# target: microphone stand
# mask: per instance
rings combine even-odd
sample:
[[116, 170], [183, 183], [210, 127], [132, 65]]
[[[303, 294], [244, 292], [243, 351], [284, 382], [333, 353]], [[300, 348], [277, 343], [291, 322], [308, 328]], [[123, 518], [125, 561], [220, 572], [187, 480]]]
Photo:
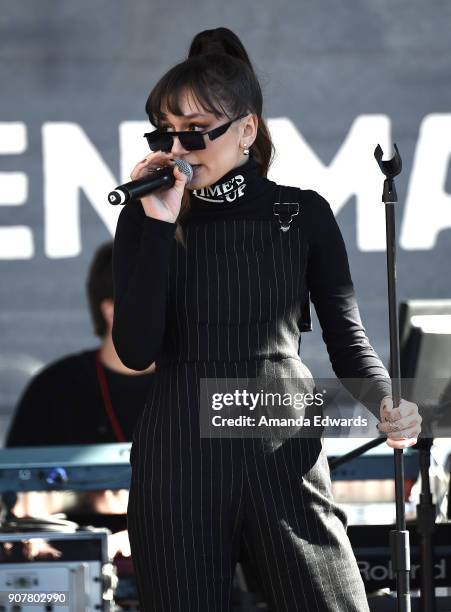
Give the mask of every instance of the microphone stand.
[[[374, 152], [375, 158], [379, 165], [380, 169], [385, 176], [382, 199], [385, 205], [388, 293], [390, 344], [390, 372], [392, 387], [393, 408], [399, 407], [401, 399], [400, 361], [398, 322], [396, 291], [396, 250], [395, 227], [395, 212], [394, 205], [398, 201], [394, 181], [394, 177], [401, 173], [402, 163], [397, 146], [394, 144], [395, 154], [389, 161], [382, 161], [383, 153], [382, 148], [378, 144]], [[395, 494], [396, 514], [396, 529], [390, 531], [390, 542], [392, 562], [396, 574], [397, 596], [397, 612], [410, 612], [411, 608], [410, 589], [410, 558], [409, 533], [406, 529], [404, 497], [404, 472], [403, 449], [394, 449]]]
[[[382, 161], [383, 151], [379, 144], [374, 151], [374, 155], [382, 172], [385, 176], [382, 199], [385, 205], [388, 293], [389, 315], [390, 349], [390, 373], [392, 388], [393, 408], [399, 407], [401, 399], [400, 359], [397, 303], [396, 292], [396, 256], [395, 217], [394, 204], [398, 201], [394, 181], [394, 177], [400, 173], [402, 168], [402, 161], [396, 144], [394, 144], [395, 154], [389, 161]], [[409, 533], [406, 528], [404, 497], [404, 472], [403, 449], [394, 449], [395, 500], [396, 512], [396, 529], [390, 531], [390, 542], [392, 565], [396, 575], [397, 597], [397, 612], [411, 612], [410, 583], [410, 558]], [[333, 469], [385, 441], [385, 437], [375, 439], [343, 456], [332, 461], [328, 464]]]

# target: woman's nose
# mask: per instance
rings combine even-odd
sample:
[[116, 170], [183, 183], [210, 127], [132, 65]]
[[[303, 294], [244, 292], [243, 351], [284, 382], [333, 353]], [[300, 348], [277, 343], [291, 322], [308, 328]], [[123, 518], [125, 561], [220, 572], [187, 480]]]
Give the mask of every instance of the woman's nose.
[[186, 148], [185, 150], [178, 137], [178, 136], [173, 136], [173, 142], [172, 146], [171, 153], [178, 155], [187, 153], [187, 152]]

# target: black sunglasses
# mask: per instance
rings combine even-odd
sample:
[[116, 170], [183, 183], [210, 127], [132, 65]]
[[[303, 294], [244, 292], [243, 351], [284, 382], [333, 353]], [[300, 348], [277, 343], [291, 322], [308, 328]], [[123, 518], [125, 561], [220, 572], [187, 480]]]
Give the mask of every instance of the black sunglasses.
[[242, 115], [224, 124], [211, 130], [205, 132], [187, 131], [168, 131], [156, 130], [143, 134], [147, 141], [151, 151], [157, 151], [170, 152], [172, 149], [174, 136], [178, 137], [182, 146], [186, 150], [200, 150], [206, 148], [204, 136], [208, 135], [210, 140], [213, 140], [224, 134], [233, 122], [246, 116]]

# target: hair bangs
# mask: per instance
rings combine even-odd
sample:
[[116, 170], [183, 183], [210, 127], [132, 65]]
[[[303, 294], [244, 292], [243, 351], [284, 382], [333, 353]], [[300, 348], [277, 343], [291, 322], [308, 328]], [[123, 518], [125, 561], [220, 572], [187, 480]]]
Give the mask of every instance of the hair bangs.
[[203, 58], [191, 58], [175, 66], [164, 75], [152, 90], [148, 98], [145, 109], [151, 124], [157, 127], [164, 118], [164, 114], [168, 111], [172, 114], [179, 116], [183, 115], [181, 104], [182, 97], [186, 94], [193, 100], [196, 105], [205, 111], [213, 114], [217, 117], [225, 116], [230, 119], [248, 111], [249, 106], [246, 102], [246, 96], [234, 87], [227, 78], [218, 79], [218, 74], [211, 69], [211, 63], [205, 62]]

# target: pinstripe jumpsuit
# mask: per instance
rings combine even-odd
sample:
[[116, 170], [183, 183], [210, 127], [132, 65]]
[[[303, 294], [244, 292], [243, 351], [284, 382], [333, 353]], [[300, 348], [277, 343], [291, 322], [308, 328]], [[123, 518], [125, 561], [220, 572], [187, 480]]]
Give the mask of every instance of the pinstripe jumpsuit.
[[[339, 378], [388, 377], [387, 371], [369, 343], [358, 312], [343, 239], [328, 202], [314, 191], [287, 188], [290, 202], [300, 201], [300, 210], [287, 232], [282, 232], [272, 207], [279, 194], [279, 185], [261, 176], [252, 156], [245, 165], [231, 171], [209, 189], [190, 193], [190, 215], [184, 223], [185, 247], [174, 239], [176, 224], [147, 217], [139, 201], [127, 203], [119, 216], [114, 245], [113, 262], [115, 297], [114, 344], [121, 360], [129, 367], [140, 371], [157, 359], [154, 384], [135, 430], [131, 454], [132, 474], [128, 511], [128, 526], [141, 609], [147, 612], [205, 611], [223, 612], [230, 610], [232, 578], [239, 554], [252, 565], [271, 611], [360, 612], [368, 610], [363, 584], [346, 532], [346, 516], [333, 500], [327, 461], [320, 438], [288, 438], [274, 452], [263, 452], [260, 439], [208, 438], [199, 436], [199, 378], [254, 377], [259, 376], [305, 378], [312, 376], [298, 354], [300, 331], [310, 329], [308, 301], [314, 302], [334, 371]], [[390, 387], [378, 383], [377, 398], [390, 394]]]

